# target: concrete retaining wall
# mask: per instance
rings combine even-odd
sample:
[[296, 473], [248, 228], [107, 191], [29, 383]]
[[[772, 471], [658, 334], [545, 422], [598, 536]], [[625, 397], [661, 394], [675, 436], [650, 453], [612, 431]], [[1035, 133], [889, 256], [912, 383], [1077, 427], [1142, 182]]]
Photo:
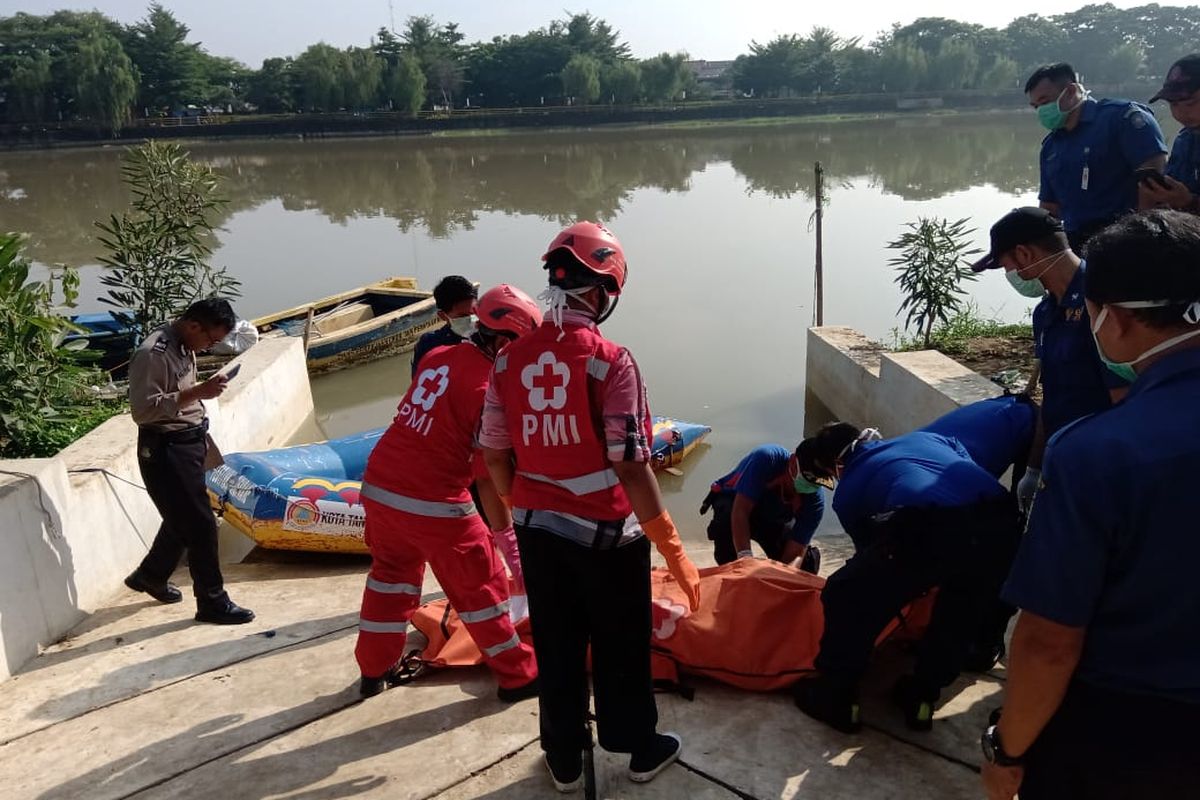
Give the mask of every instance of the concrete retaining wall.
[[836, 418], [857, 425], [878, 427], [885, 436], [899, 435], [920, 427], [963, 405], [1001, 394], [1003, 390], [989, 380], [936, 351], [889, 353], [854, 329], [835, 325], [808, 329], [807, 386]]
[[[136, 457], [136, 428], [128, 414], [109, 420], [53, 458], [0, 461], [1, 471], [20, 473], [28, 477], [0, 474], [0, 635], [4, 641], [0, 659], [0, 680], [6, 679], [44, 646], [61, 638], [86, 615], [109, 600], [119, 590], [122, 580], [144, 556], [161, 520], [144, 489]], [[264, 340], [238, 359], [244, 367], [219, 401], [208, 401], [212, 437], [224, 452], [265, 449], [282, 445], [313, 415], [313, 403], [302, 346], [298, 339]]]

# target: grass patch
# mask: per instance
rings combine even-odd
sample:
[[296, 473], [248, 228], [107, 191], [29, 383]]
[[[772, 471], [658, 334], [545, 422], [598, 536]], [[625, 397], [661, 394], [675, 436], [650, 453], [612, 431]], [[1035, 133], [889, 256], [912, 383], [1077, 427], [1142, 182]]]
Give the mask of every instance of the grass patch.
[[53, 456], [109, 419], [128, 410], [128, 403], [123, 400], [101, 400], [63, 409], [53, 416], [47, 416], [36, 425], [25, 428], [19, 438], [5, 439], [0, 437], [0, 458], [33, 458]]
[[[980, 316], [976, 307], [972, 305], [938, 326], [932, 332], [930, 348], [951, 356], [967, 354], [971, 340], [986, 338], [1017, 340], [1032, 345], [1032, 327], [1030, 323], [1005, 323]], [[894, 329], [892, 350], [903, 352], [926, 349], [920, 339], [907, 337], [899, 329]]]

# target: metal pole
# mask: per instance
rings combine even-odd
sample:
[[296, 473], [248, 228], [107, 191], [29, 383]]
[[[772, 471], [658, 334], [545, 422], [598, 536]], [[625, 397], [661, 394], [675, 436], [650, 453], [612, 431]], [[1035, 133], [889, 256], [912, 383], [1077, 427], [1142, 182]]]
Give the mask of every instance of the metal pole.
[[816, 243], [815, 266], [815, 323], [818, 327], [823, 325], [823, 216], [824, 182], [823, 168], [819, 160], [814, 166], [816, 201], [816, 209], [814, 213]]

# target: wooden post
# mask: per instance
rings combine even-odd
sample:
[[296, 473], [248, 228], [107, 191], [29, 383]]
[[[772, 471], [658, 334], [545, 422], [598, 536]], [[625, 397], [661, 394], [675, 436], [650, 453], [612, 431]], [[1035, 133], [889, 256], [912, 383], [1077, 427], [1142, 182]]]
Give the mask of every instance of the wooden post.
[[814, 213], [816, 245], [815, 264], [814, 318], [816, 326], [823, 326], [823, 221], [824, 177], [823, 168], [819, 160], [814, 166], [816, 209]]
[[310, 305], [308, 309], [303, 337], [303, 344], [304, 352], [306, 359], [308, 354], [312, 328], [314, 319], [315, 305]]

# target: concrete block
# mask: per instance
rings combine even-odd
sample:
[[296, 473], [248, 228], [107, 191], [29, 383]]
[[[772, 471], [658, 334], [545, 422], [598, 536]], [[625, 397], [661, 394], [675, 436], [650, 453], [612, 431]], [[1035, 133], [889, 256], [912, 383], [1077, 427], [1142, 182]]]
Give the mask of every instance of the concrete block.
[[872, 400], [877, 395], [882, 347], [852, 328], [837, 326], [812, 327], [808, 330], [806, 385], [838, 419], [862, 426], [871, 424]]
[[1002, 388], [936, 350], [882, 354], [877, 388], [872, 401], [873, 424], [887, 436], [899, 435], [923, 426], [963, 405], [1002, 394]]

